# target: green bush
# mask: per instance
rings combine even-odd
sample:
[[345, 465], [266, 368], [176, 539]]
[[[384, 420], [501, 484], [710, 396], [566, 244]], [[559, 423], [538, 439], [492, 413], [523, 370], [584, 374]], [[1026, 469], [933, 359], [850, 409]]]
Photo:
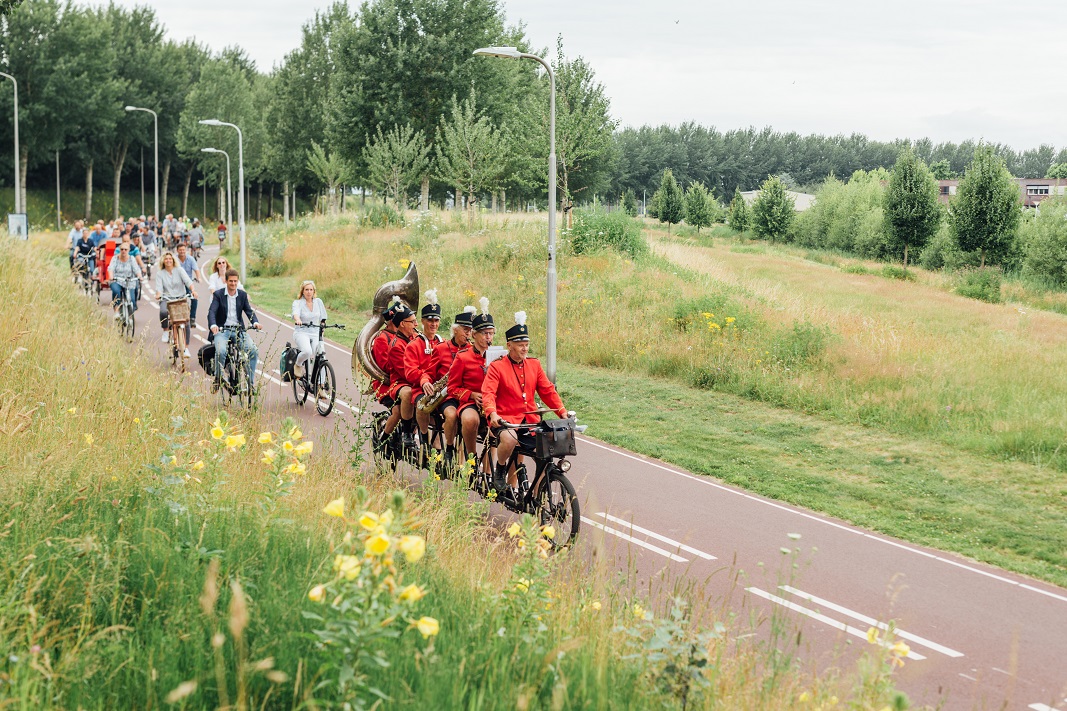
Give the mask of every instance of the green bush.
[[776, 334], [771, 345], [770, 354], [773, 359], [781, 364], [789, 366], [808, 365], [813, 364], [820, 359], [828, 347], [832, 333], [827, 327], [817, 325], [806, 322], [797, 322], [789, 329], [785, 329]]
[[375, 204], [366, 209], [361, 218], [361, 225], [367, 227], [402, 227], [406, 224], [403, 215], [390, 205], [386, 204], [382, 205]]
[[639, 224], [623, 211], [607, 212], [600, 209], [581, 209], [574, 212], [573, 226], [567, 233], [571, 247], [575, 254], [588, 254], [603, 249], [611, 249], [634, 258], [647, 254], [649, 249]]
[[865, 275], [872, 273], [865, 265], [858, 263], [854, 263], [852, 264], [847, 264], [841, 267], [841, 269], [844, 273]]
[[975, 253], [966, 253], [960, 250], [955, 236], [950, 225], [945, 221], [933, 238], [929, 241], [920, 254], [919, 262], [922, 267], [929, 270], [938, 270], [953, 271], [968, 267], [976, 267], [979, 259]]
[[958, 294], [990, 303], [1001, 303], [1001, 273], [999, 269], [987, 267], [976, 269], [968, 269], [961, 272], [955, 290]]
[[881, 274], [883, 277], [907, 281], [914, 281], [914, 274], [906, 270], [902, 267], [894, 264], [887, 264], [882, 267]]
[[874, 259], [884, 258], [887, 253], [887, 238], [885, 232], [882, 206], [885, 189], [881, 183], [890, 177], [884, 168], [868, 172], [860, 170], [854, 173], [846, 184], [831, 175], [816, 192], [816, 202], [798, 217], [795, 230], [797, 243], [806, 247], [836, 250]]
[[1059, 287], [1067, 286], [1067, 199], [1059, 197], [1044, 201], [1041, 205], [1040, 213], [1032, 218], [1028, 215], [1020, 227], [1020, 241], [1023, 254], [1022, 261], [1023, 275], [1039, 282]]
[[286, 242], [279, 234], [266, 229], [254, 229], [249, 235], [249, 250], [253, 258], [251, 266], [251, 273], [255, 276], [280, 276], [286, 273], [287, 268], [284, 258]]

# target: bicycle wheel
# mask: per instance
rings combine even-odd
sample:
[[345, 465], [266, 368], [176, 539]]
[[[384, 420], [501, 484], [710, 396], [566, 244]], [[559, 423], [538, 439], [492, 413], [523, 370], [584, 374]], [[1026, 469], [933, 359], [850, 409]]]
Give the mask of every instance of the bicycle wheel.
[[475, 467], [471, 470], [469, 482], [469, 487], [483, 496], [487, 496], [491, 488], [492, 477], [496, 463], [492, 448], [488, 434], [482, 448], [481, 454]]
[[328, 416], [333, 408], [336, 397], [336, 378], [331, 364], [324, 360], [316, 371], [314, 387], [316, 396], [316, 411], [322, 416]]
[[298, 406], [303, 406], [308, 396], [309, 388], [307, 377], [309, 377], [306, 374], [298, 378], [293, 376], [291, 383], [292, 383], [293, 395], [295, 401]]
[[537, 497], [537, 508], [541, 524], [554, 526], [556, 534], [552, 542], [554, 547], [559, 548], [570, 545], [577, 536], [580, 524], [580, 505], [573, 486], [565, 474], [553, 465], [549, 465], [545, 480], [541, 485]]
[[247, 372], [247, 360], [243, 355], [243, 351], [239, 350], [239, 355], [231, 360], [239, 361], [234, 365], [234, 380], [235, 384], [234, 393], [239, 407], [244, 408], [250, 407], [251, 399], [251, 390]]
[[184, 373], [186, 370], [186, 359], [184, 352], [186, 348], [185, 337], [185, 333], [184, 324], [172, 329], [172, 339], [174, 342], [174, 357], [175, 365], [179, 368], [179, 372]]
[[125, 336], [128, 341], [132, 342], [135, 331], [135, 314], [131, 303], [124, 304], [125, 316], [119, 320], [124, 322], [125, 332]]

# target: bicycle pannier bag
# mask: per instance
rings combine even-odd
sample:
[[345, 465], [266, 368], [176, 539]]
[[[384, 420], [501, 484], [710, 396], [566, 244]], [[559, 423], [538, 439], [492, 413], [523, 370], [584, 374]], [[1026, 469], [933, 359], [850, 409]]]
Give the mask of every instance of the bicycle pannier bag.
[[293, 349], [290, 343], [286, 342], [285, 347], [282, 352], [279, 365], [279, 371], [284, 382], [292, 382], [293, 376], [297, 355], [296, 349]]
[[209, 376], [214, 376], [215, 360], [215, 347], [212, 342], [200, 347], [197, 356], [199, 364]]
[[577, 455], [574, 422], [570, 419], [561, 419], [559, 420], [545, 420], [542, 424], [542, 431], [536, 434], [535, 447], [536, 456], [543, 459], [567, 456], [573, 456]]

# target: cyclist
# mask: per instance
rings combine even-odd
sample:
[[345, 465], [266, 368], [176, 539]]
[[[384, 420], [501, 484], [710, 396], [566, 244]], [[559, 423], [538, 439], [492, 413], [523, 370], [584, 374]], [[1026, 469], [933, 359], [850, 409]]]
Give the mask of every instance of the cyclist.
[[189, 239], [190, 247], [194, 249], [200, 249], [203, 247], [204, 235], [204, 231], [200, 224], [199, 220], [194, 218], [192, 221], [192, 225], [189, 231]]
[[84, 233], [84, 222], [81, 220], [76, 220], [71, 230], [68, 235], [66, 246], [69, 252], [69, 268], [73, 271], [75, 249], [73, 245], [80, 239]]
[[[229, 267], [228, 260], [224, 255], [220, 255], [213, 262], [211, 272], [205, 273], [201, 267], [201, 274], [206, 282], [210, 291], [213, 292], [226, 286], [225, 274]], [[238, 288], [243, 290], [243, 286], [239, 281]]]
[[528, 357], [529, 337], [525, 311], [515, 313], [516, 324], [505, 332], [507, 356], [496, 360], [489, 365], [482, 386], [482, 407], [493, 433], [498, 439], [496, 469], [493, 474], [493, 486], [501, 493], [508, 486], [517, 487], [516, 473], [507, 469], [508, 460], [521, 439], [524, 447], [534, 447], [533, 434], [527, 431], [503, 429], [501, 424], [537, 424], [541, 416], [527, 413], [535, 409], [535, 394], [561, 418], [567, 417], [567, 411], [553, 384], [546, 376], [538, 360]]
[[87, 230], [83, 230], [81, 235], [74, 241], [73, 252], [76, 257], [80, 257], [86, 259], [87, 278], [91, 276], [95, 268], [95, 245], [93, 240]]
[[[230, 340], [236, 337], [236, 332], [222, 329], [223, 327], [243, 325], [246, 315], [252, 327], [258, 330], [262, 328], [256, 315], [250, 305], [247, 293], [238, 288], [239, 274], [234, 268], [226, 271], [226, 287], [214, 292], [209, 310], [208, 321], [216, 352], [216, 387], [220, 384], [227, 360], [227, 348]], [[239, 346], [248, 356], [248, 381], [250, 388], [254, 383], [255, 368], [258, 361], [258, 350], [248, 334], [241, 334]]]
[[[476, 307], [468, 306], [454, 318], [451, 330], [451, 338], [436, 345], [429, 368], [423, 375], [419, 385], [425, 390], [426, 385], [435, 383], [441, 378], [447, 376], [450, 368], [459, 352], [469, 347], [472, 322]], [[455, 439], [458, 421], [457, 412], [459, 403], [450, 391], [439, 407], [444, 417], [445, 452], [444, 459], [446, 470], [451, 465], [455, 452]]]
[[[164, 255], [161, 262], [161, 268], [157, 271], [155, 283], [157, 292], [159, 296], [160, 322], [163, 331], [162, 342], [170, 342], [170, 325], [168, 315], [167, 302], [185, 298], [189, 294], [195, 295], [195, 289], [192, 281], [184, 269], [177, 267], [177, 263], [173, 253], [168, 251]], [[188, 345], [191, 333], [190, 323], [185, 324], [186, 339]], [[189, 358], [189, 352], [187, 346], [183, 355]]]
[[392, 318], [392, 323], [397, 329], [394, 343], [389, 352], [388, 362], [389, 366], [386, 370], [390, 377], [389, 393], [399, 405], [402, 443], [406, 449], [412, 449], [414, 445], [414, 407], [411, 401], [411, 384], [407, 381], [404, 366], [404, 356], [407, 347], [414, 337], [416, 330], [416, 322], [415, 313], [401, 302]]
[[383, 429], [383, 433], [386, 438], [391, 435], [400, 419], [400, 408], [394, 396], [390, 391], [389, 368], [389, 354], [397, 340], [397, 330], [392, 321], [397, 309], [401, 304], [398, 296], [394, 296], [393, 300], [382, 314], [385, 326], [374, 337], [371, 350], [374, 362], [385, 372], [387, 377], [385, 381], [375, 380], [371, 382], [371, 388], [380, 404], [391, 412]]
[[[188, 250], [185, 244], [181, 243], [177, 246], [177, 258], [178, 266], [182, 268], [192, 281], [199, 282], [199, 276], [196, 262], [192, 257], [188, 255]], [[190, 318], [191, 322], [195, 323], [198, 301], [194, 294], [190, 293]]]
[[447, 385], [450, 398], [455, 398], [465, 452], [464, 457], [476, 452], [477, 436], [482, 423], [481, 408], [483, 403], [481, 391], [486, 371], [486, 352], [496, 334], [492, 315], [488, 312], [489, 300], [485, 296], [480, 299], [481, 312], [472, 318], [472, 334], [470, 347], [459, 352], [449, 369]]
[[[112, 294], [112, 305], [114, 313], [113, 319], [119, 319], [119, 306], [121, 299], [122, 286], [118, 282], [118, 280], [134, 278], [140, 280], [141, 272], [139, 265], [130, 255], [130, 246], [129, 242], [123, 242], [119, 248], [116, 256], [109, 264], [107, 274]], [[137, 309], [138, 290], [135, 286], [135, 292], [132, 297], [133, 309]]]
[[223, 246], [227, 235], [227, 228], [225, 223], [220, 219], [217, 229], [217, 235], [219, 243], [220, 251]]
[[168, 213], [162, 223], [162, 233], [165, 243], [168, 248], [173, 246], [173, 242], [174, 234], [177, 230], [177, 220], [175, 220], [173, 214]]
[[322, 321], [327, 319], [326, 311], [322, 300], [316, 296], [316, 289], [314, 281], [306, 280], [301, 283], [300, 292], [300, 298], [294, 301], [292, 307], [292, 314], [294, 321], [294, 341], [299, 351], [294, 370], [294, 376], [298, 378], [303, 375], [305, 363], [314, 358], [315, 352], [318, 342], [318, 324]]
[[[437, 300], [437, 291], [433, 289], [426, 292], [428, 301], [421, 310], [421, 317], [423, 332], [415, 335], [407, 345], [404, 354], [405, 381], [411, 384], [411, 398], [414, 407], [420, 399], [433, 393], [432, 380], [428, 383], [423, 382], [432, 361], [435, 346], [444, 341], [438, 333], [441, 317], [441, 308]], [[427, 443], [428, 428], [430, 416], [419, 411], [416, 406], [414, 413], [417, 425], [422, 437], [423, 446]]]
[[97, 257], [98, 273], [101, 283], [106, 280], [109, 273], [110, 264], [115, 257], [121, 242], [121, 229], [116, 226], [112, 229], [109, 237], [97, 244]]

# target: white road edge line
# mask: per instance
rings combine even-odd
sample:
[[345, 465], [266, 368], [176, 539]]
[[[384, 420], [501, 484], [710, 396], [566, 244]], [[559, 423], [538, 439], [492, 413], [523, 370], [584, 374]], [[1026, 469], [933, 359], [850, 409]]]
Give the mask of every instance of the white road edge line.
[[[288, 323], [281, 320], [268, 313], [264, 310], [260, 310], [260, 315], [273, 321], [283, 326], [294, 326], [291, 322]], [[351, 356], [351, 350], [347, 350], [327, 339], [323, 338], [323, 341], [326, 345], [334, 348], [345, 355]]]
[[[754, 587], [747, 587], [746, 591], [773, 602], [793, 611], [803, 614], [837, 629], [841, 630], [866, 641], [867, 637], [867, 632], [854, 627], [782, 598]], [[906, 657], [917, 661], [926, 659], [926, 657], [914, 651], [909, 651]]]
[[1043, 703], [1033, 703], [1026, 707], [1035, 711], [1056, 711], [1056, 709]]
[[[349, 403], [339, 397], [335, 397], [335, 403], [344, 407], [350, 411], [355, 412]], [[278, 369], [274, 369], [272, 372], [276, 375], [280, 377], [282, 375]]]
[[582, 516], [580, 520], [605, 532], [616, 536], [636, 545], [640, 546], [668, 558], [673, 561], [678, 562], [688, 562], [688, 559], [682, 557], [651, 544], [633, 537], [625, 533]]
[[696, 475], [668, 467], [653, 461], [632, 454], [583, 436], [579, 438], [582, 442], [650, 466], [725, 492], [732, 494], [835, 528], [894, 546], [908, 552], [930, 558], [959, 568], [1062, 601], [1067, 603], [1067, 596], [1048, 591], [998, 575], [879, 536], [875, 535], [779, 504], [752, 494], [737, 490]]
[[[888, 625], [866, 615], [851, 610], [819, 597], [807, 593], [787, 585], [783, 585], [778, 588], [819, 606], [824, 607], [883, 630], [888, 630]], [[954, 658], [966, 656], [962, 653], [944, 646], [898, 628], [897, 628], [894, 635]]]
[[709, 554], [637, 525], [631, 522], [603, 512], [598, 512], [596, 515], [618, 524], [629, 527], [632, 531], [636, 531], [656, 539], [673, 546], [677, 549], [687, 552], [707, 560], [717, 560], [716, 556]]

